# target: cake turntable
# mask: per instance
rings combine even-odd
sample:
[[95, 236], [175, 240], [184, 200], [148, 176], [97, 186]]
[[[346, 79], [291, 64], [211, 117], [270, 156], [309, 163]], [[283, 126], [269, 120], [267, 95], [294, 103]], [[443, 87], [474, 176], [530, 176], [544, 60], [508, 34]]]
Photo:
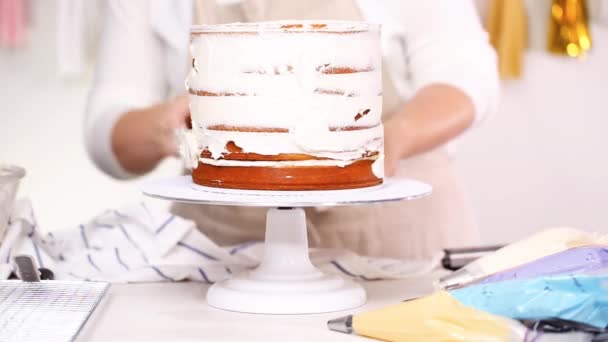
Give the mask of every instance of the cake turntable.
[[240, 190], [205, 187], [193, 183], [190, 176], [178, 176], [146, 182], [142, 187], [143, 193], [148, 196], [165, 200], [210, 205], [253, 206], [268, 207], [263, 260], [256, 269], [238, 274], [229, 279], [214, 284], [207, 293], [207, 301], [210, 306], [230, 311], [269, 314], [305, 314], [338, 311], [350, 309], [363, 305], [366, 301], [366, 294], [362, 286], [351, 280], [336, 276], [325, 275], [312, 264], [309, 258], [305, 213], [303, 207], [360, 205], [391, 201], [410, 200], [417, 199], [430, 193], [432, 189], [430, 185], [410, 179], [385, 179], [383, 184], [374, 187], [345, 190], [301, 191], [270, 191]]

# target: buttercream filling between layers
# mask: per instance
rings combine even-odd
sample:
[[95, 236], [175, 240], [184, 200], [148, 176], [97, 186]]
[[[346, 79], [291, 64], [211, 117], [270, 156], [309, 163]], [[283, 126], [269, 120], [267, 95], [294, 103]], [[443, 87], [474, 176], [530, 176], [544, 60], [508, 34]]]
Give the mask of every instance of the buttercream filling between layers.
[[[207, 127], [217, 125], [289, 128], [294, 127], [303, 121], [320, 121], [330, 127], [355, 126], [369, 126], [376, 125], [381, 122], [382, 97], [375, 95], [371, 96], [349, 97], [316, 94], [307, 96], [280, 97], [276, 96], [202, 96], [190, 95], [190, 103], [193, 123]], [[368, 109], [369, 113], [355, 121], [356, 115]]]
[[321, 160], [309, 160], [287, 161], [252, 161], [234, 160], [199, 158], [200, 163], [216, 166], [230, 166], [253, 167], [302, 167], [331, 166], [344, 167], [360, 160], [376, 160], [376, 157], [367, 157], [365, 158], [361, 158], [350, 160], [333, 160], [329, 159]]
[[228, 93], [259, 96], [298, 97], [303, 92], [313, 93], [320, 90], [340, 91], [351, 96], [363, 96], [378, 95], [383, 90], [380, 71], [375, 71], [341, 74], [326, 74], [310, 70], [306, 73], [310, 74], [306, 80], [310, 84], [303, 84], [300, 72], [296, 69], [293, 74], [275, 75], [263, 75], [252, 73], [239, 72], [239, 70], [231, 70], [224, 73], [222, 77], [209, 77], [212, 75], [197, 75], [193, 68], [190, 73], [187, 84], [188, 89], [192, 92], [203, 91], [210, 93]]
[[295, 130], [288, 133], [224, 131], [204, 129], [197, 128], [200, 132], [195, 133], [196, 143], [196, 150], [200, 153], [207, 148], [214, 159], [219, 159], [226, 150], [226, 145], [231, 141], [237, 146], [241, 148], [243, 153], [255, 153], [265, 155], [292, 154], [308, 154], [318, 157], [340, 160], [350, 160], [358, 158], [368, 152], [380, 151], [383, 145], [383, 126], [379, 125], [365, 129], [346, 131], [331, 131], [327, 129], [319, 130], [315, 127], [310, 128], [300, 125]]

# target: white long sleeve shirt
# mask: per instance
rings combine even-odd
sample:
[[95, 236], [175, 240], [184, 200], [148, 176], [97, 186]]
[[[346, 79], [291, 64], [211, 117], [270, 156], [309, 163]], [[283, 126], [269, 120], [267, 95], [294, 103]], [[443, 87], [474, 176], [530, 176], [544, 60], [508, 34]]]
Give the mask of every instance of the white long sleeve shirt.
[[[131, 176], [119, 163], [112, 150], [111, 143], [112, 130], [119, 117], [127, 111], [152, 105], [167, 100], [169, 96], [186, 92], [184, 82], [188, 69], [189, 28], [192, 22], [193, 1], [154, 0], [109, 0], [98, 58], [97, 70], [86, 111], [85, 136], [87, 149], [92, 159], [99, 168], [116, 178], [127, 178]], [[359, 8], [367, 21], [382, 24], [382, 51], [384, 61], [388, 66], [399, 94], [405, 101], [423, 87], [433, 83], [449, 84], [460, 89], [471, 98], [476, 109], [476, 122], [495, 110], [498, 97], [498, 82], [495, 53], [489, 44], [487, 35], [481, 25], [472, 0], [357, 0]]]

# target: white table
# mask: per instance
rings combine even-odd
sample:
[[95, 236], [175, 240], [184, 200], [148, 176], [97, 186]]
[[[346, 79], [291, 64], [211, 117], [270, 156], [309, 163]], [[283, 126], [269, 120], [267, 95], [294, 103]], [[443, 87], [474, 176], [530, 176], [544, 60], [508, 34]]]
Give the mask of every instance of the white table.
[[208, 306], [205, 301], [205, 296], [208, 286], [198, 283], [160, 283], [138, 284], [116, 284], [112, 286], [107, 296], [86, 326], [78, 341], [249, 341], [365, 341], [369, 339], [329, 331], [325, 323], [330, 319], [354, 313], [378, 308], [407, 299], [427, 294], [432, 291], [432, 277], [427, 277], [414, 280], [362, 282], [368, 293], [368, 303], [364, 306], [353, 310], [322, 314], [300, 315], [266, 315], [237, 313], [219, 310]]

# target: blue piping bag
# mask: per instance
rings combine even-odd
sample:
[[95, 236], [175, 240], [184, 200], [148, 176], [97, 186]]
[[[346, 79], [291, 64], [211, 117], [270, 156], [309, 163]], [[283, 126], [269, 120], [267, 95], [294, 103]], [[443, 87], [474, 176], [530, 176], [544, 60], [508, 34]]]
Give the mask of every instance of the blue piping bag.
[[588, 324], [600, 328], [608, 327], [608, 270], [604, 269], [596, 273], [576, 275], [568, 275], [545, 277], [523, 280], [515, 280], [475, 285], [450, 291], [453, 296], [464, 305], [494, 314], [516, 319], [537, 319], [556, 318], [565, 319]]

